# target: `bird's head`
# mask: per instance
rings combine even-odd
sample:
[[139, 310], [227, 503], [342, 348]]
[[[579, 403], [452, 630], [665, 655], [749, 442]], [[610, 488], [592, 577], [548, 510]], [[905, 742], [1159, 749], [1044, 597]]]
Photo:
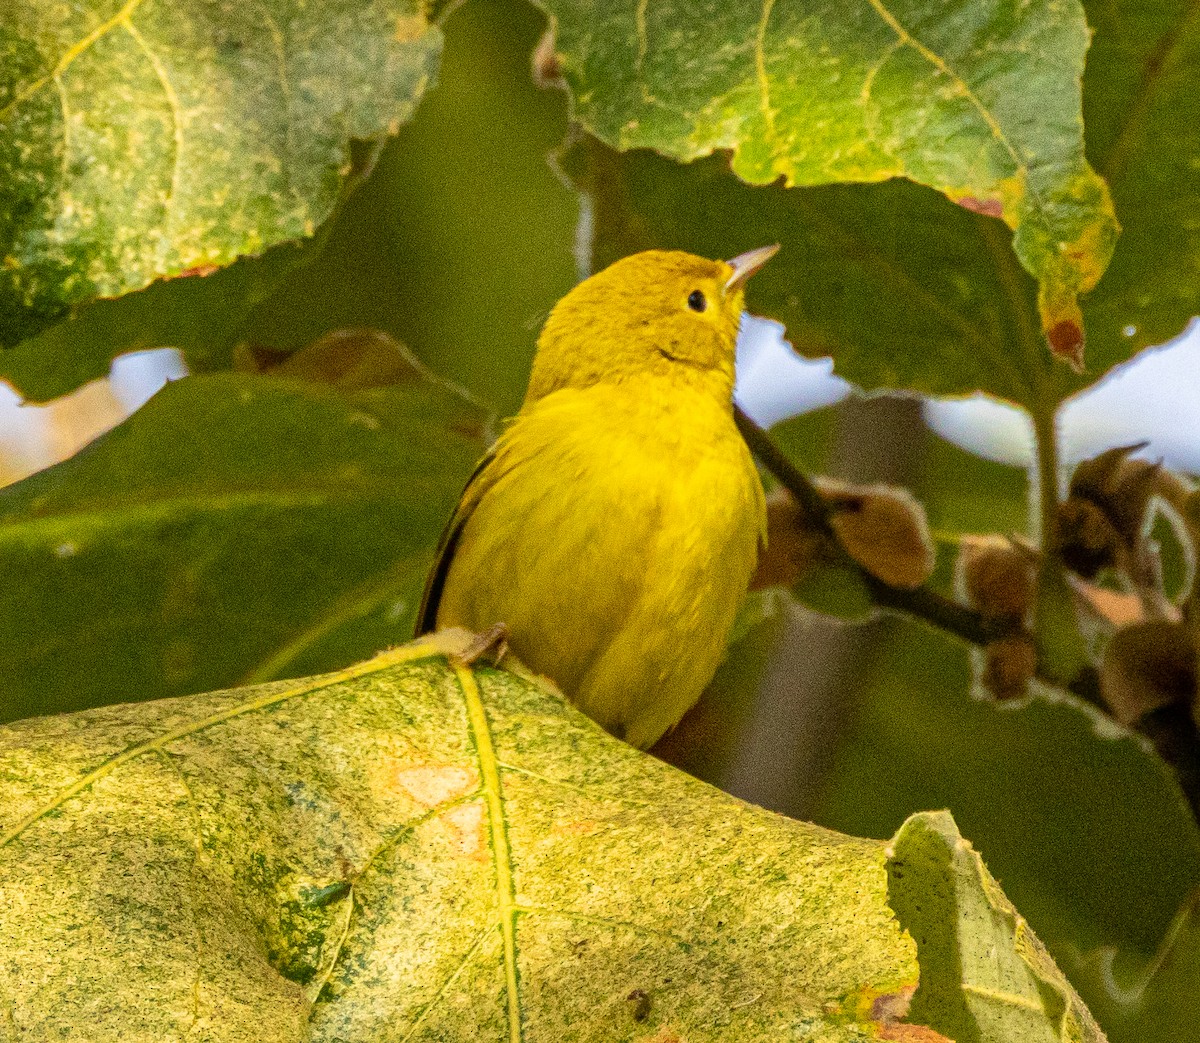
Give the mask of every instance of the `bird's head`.
[[577, 285], [553, 309], [540, 336], [526, 400], [527, 404], [561, 388], [625, 381], [654, 373], [702, 383], [725, 395], [732, 392], [735, 348], [742, 310], [744, 284], [779, 248], [771, 246], [746, 252], [728, 261], [711, 260], [679, 251], [648, 251], [625, 257]]

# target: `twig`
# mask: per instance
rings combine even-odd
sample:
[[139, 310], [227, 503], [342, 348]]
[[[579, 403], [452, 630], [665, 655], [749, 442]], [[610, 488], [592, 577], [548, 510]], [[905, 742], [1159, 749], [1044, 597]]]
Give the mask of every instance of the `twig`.
[[808, 526], [824, 535], [836, 539], [833, 529], [829, 521], [829, 509], [823, 497], [811, 481], [782, 451], [771, 438], [769, 434], [747, 415], [739, 406], [734, 405], [734, 418], [740, 432], [752, 452], [766, 468], [790, 493], [804, 514]]

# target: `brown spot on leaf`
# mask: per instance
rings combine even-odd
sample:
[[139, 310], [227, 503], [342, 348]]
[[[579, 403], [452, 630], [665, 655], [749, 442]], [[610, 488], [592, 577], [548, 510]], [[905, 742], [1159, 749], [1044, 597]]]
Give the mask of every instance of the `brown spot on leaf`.
[[1058, 322], [1047, 331], [1047, 339], [1054, 354], [1070, 363], [1077, 370], [1082, 370], [1084, 338], [1082, 329], [1078, 323], [1069, 318]]
[[983, 199], [973, 196], [965, 196], [957, 200], [958, 205], [974, 212], [998, 218], [1003, 218], [1003, 206], [1001, 200], [995, 198], [989, 199]]
[[643, 989], [633, 989], [625, 999], [630, 1005], [631, 1014], [635, 1022], [641, 1022], [646, 1020], [650, 1013], [652, 1005], [649, 995]]
[[185, 269], [170, 278], [206, 277], [218, 271], [220, 266], [212, 264], [201, 264]]
[[585, 819], [562, 824], [555, 827], [555, 832], [575, 836], [592, 836], [604, 829], [604, 823], [595, 820]]
[[907, 1012], [916, 989], [916, 985], [910, 985], [889, 993], [884, 993], [875, 997], [870, 1007], [870, 1018], [877, 1021], [890, 1022], [896, 1021], [903, 1017]]
[[532, 56], [532, 66], [533, 78], [537, 86], [544, 89], [555, 88], [564, 88], [566, 84], [562, 74], [562, 63], [560, 55], [556, 50], [554, 31], [548, 28], [539, 41]]
[[454, 765], [422, 765], [398, 770], [394, 775], [395, 784], [419, 803], [427, 807], [434, 807], [463, 794], [476, 785], [476, 774], [462, 767]]

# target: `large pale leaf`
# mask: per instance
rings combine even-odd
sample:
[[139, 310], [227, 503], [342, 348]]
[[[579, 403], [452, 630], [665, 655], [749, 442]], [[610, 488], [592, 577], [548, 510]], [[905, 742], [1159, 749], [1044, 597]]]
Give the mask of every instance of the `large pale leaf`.
[[839, 373], [864, 388], [905, 388], [931, 394], [957, 394], [982, 389], [1044, 412], [1147, 344], [1159, 343], [1180, 332], [1200, 308], [1195, 212], [1200, 203], [1192, 162], [1197, 149], [1191, 100], [1200, 86], [1200, 60], [1188, 59], [1200, 44], [1200, 28], [1187, 20], [1188, 4], [1161, 1], [1148, 8], [1135, 4], [1097, 5], [1096, 41], [1085, 78], [1084, 107], [1097, 132], [1088, 141], [1093, 163], [1110, 178], [1123, 229], [1110, 272], [1083, 302], [1089, 345], [1084, 374], [1053, 365], [1037, 334], [1036, 286], [1012, 259], [1007, 233], [998, 222], [952, 205], [932, 192], [901, 181], [875, 186], [747, 187], [716, 159], [681, 166], [643, 151], [619, 155], [591, 142], [575, 149], [567, 161], [595, 204], [594, 260], [597, 267], [630, 250], [664, 245], [724, 257], [761, 242], [780, 241], [782, 252], [750, 283], [750, 307], [784, 321], [791, 341], [805, 356], [833, 355]]
[[485, 414], [456, 391], [417, 376], [394, 387], [357, 392], [260, 376], [230, 374], [187, 378], [165, 388], [129, 420], [70, 460], [0, 492], [1, 658], [0, 719], [201, 690], [244, 680], [291, 676], [345, 665], [408, 637], [439, 534], [486, 439]]
[[1108, 261], [1117, 231], [1106, 187], [1084, 160], [1080, 83], [1089, 34], [1078, 2], [937, 5], [921, 0], [812, 5], [793, 0], [747, 4], [630, 3], [603, 8], [576, 0], [539, 0], [555, 21], [557, 59], [574, 94], [576, 115], [589, 130], [616, 148], [648, 147], [683, 161], [729, 149], [735, 174], [753, 184], [813, 185], [909, 177], [972, 209], [1000, 217], [1016, 231], [1014, 246], [1024, 265], [1041, 283], [1041, 315], [1052, 342], [1066, 352], [1081, 334], [1076, 295], [1093, 287]]
[[[947, 815], [915, 819], [897, 836], [890, 865], [883, 843], [852, 839], [744, 805], [606, 736], [552, 693], [507, 673], [455, 666], [426, 641], [323, 678], [21, 723], [0, 732], [0, 965], [6, 1027], [19, 1035], [67, 1040], [158, 1040], [199, 1032], [212, 1041], [369, 1040], [506, 1041], [631, 1040], [846, 1041], [882, 1034], [887, 1038], [936, 1040], [929, 1030], [891, 1022], [914, 985], [936, 1031], [943, 1012], [972, 1002], [978, 974], [948, 975], [959, 953], [989, 950], [1012, 975], [992, 1001], [1009, 1012], [1005, 1029], [981, 1017], [974, 1039], [986, 1043], [1046, 1040], [1098, 1043], [1105, 1037], [1026, 932], [1013, 937], [1011, 910], [982, 866], [948, 880], [924, 837], [932, 830], [954, 851], [964, 847]], [[991, 920], [953, 914], [986, 903], [1002, 912]]]
[[281, 0], [250, 6], [218, 0], [186, 0], [182, 3], [100, 0], [67, 6], [16, 0], [6, 5], [0, 37], [0, 345], [16, 344], [81, 302], [135, 290], [157, 278], [219, 266], [285, 239], [307, 236], [330, 213], [349, 164], [349, 140], [384, 135], [408, 119], [435, 72], [442, 37], [415, 0], [347, 0], [318, 4]]

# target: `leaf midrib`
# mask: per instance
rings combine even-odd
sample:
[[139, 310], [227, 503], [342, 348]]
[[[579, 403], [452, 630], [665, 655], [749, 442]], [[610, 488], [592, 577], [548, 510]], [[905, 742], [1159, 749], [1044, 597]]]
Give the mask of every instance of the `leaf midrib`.
[[445, 654], [443, 649], [431, 638], [383, 653], [369, 660], [337, 672], [307, 679], [304, 683], [279, 691], [272, 692], [222, 710], [198, 721], [187, 722], [156, 737], [130, 746], [108, 758], [57, 793], [53, 798], [27, 814], [0, 834], [0, 850], [16, 839], [29, 828], [120, 766], [144, 754], [160, 751], [171, 743], [248, 713], [316, 692], [405, 663]]
[[104, 504], [83, 509], [36, 516], [26, 516], [0, 520], [0, 546], [32, 542], [39, 537], [60, 538], [78, 538], [90, 529], [147, 526], [181, 516], [262, 507], [285, 509], [327, 506], [333, 504], [374, 504], [394, 498], [374, 486], [360, 496], [353, 495], [356, 490], [342, 486], [323, 489], [286, 490], [257, 490], [193, 494], [163, 498], [149, 502]]

